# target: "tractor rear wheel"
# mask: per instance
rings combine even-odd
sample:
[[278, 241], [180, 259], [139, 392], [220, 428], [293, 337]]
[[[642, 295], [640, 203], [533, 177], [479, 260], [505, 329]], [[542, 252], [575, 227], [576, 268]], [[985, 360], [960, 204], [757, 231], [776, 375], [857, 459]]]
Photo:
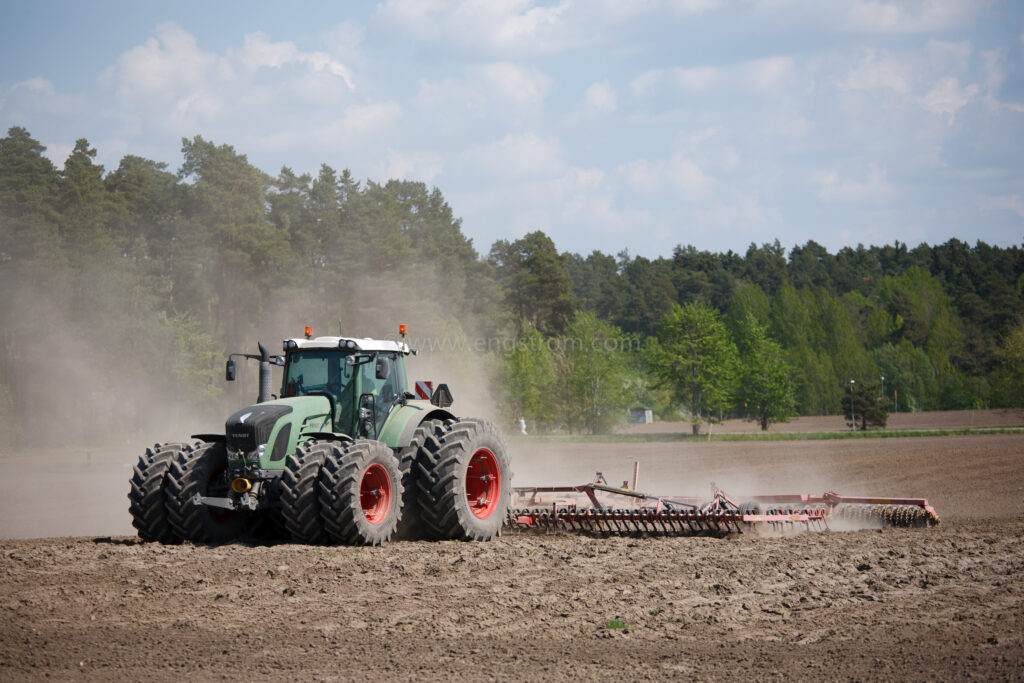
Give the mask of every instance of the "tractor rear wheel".
[[338, 459], [342, 450], [336, 441], [312, 441], [300, 447], [298, 451], [288, 457], [280, 479], [280, 493], [281, 513], [287, 533], [293, 541], [308, 544], [324, 544], [328, 540], [321, 517], [317, 486], [325, 459]]
[[130, 502], [129, 510], [132, 518], [132, 523], [142, 541], [154, 541], [162, 543], [178, 543], [182, 540], [175, 532], [168, 519], [164, 489], [166, 478], [172, 464], [187, 444], [182, 443], [173, 443], [161, 444], [157, 443], [140, 457], [133, 470], [128, 497]]
[[379, 545], [391, 539], [402, 516], [403, 487], [398, 462], [392, 450], [383, 443], [373, 440], [360, 440], [347, 445], [338, 458], [326, 458], [321, 474], [319, 492], [321, 515], [327, 535], [333, 542], [351, 545]]
[[169, 520], [176, 534], [192, 543], [226, 543], [238, 538], [245, 532], [252, 514], [246, 510], [229, 510], [201, 504], [194, 501], [194, 495], [225, 498], [230, 496], [230, 486], [226, 479], [227, 463], [226, 447], [224, 443], [203, 443], [187, 447], [181, 451], [168, 472], [166, 490], [166, 501]]
[[419, 507], [418, 498], [420, 490], [416, 483], [417, 471], [416, 465], [421, 448], [429, 437], [443, 432], [445, 421], [438, 419], [430, 419], [422, 422], [415, 431], [409, 446], [398, 451], [399, 466], [403, 488], [402, 503], [403, 516], [399, 521], [395, 536], [396, 540], [417, 540], [427, 536], [421, 517], [418, 513]]
[[432, 536], [442, 539], [487, 541], [499, 535], [509, 506], [511, 490], [511, 474], [507, 448], [498, 431], [490, 422], [474, 419], [463, 419], [445, 424], [443, 429], [426, 439], [417, 462], [419, 505], [425, 527]]

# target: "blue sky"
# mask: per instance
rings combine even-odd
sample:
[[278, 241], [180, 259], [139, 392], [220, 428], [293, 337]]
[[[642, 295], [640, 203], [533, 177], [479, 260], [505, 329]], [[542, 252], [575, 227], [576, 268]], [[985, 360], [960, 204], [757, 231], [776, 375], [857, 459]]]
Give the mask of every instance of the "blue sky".
[[181, 166], [181, 138], [197, 135], [232, 146], [273, 176], [284, 166], [315, 174], [322, 162], [379, 183], [396, 176], [439, 187], [482, 254], [498, 239], [513, 239], [538, 228], [551, 236], [560, 250], [668, 256], [677, 244], [724, 252], [778, 239], [786, 249], [813, 239], [833, 251], [848, 245], [982, 240], [1002, 247], [1024, 243], [1024, 4], [1018, 0], [737, 0], [566, 0], [562, 2], [399, 0], [370, 3], [311, 2], [289, 7], [273, 2], [29, 2], [0, 0], [0, 127], [26, 126], [60, 167], [77, 138], [87, 137], [108, 171], [129, 153]]

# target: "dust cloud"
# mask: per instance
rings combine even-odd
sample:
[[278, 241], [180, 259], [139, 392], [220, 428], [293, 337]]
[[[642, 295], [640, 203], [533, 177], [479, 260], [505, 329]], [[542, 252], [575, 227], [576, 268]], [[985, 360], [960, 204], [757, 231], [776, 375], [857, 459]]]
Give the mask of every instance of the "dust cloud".
[[[247, 330], [236, 335], [243, 343], [208, 357], [204, 370], [221, 396], [202, 395], [174, 372], [183, 352], [170, 343], [157, 347], [151, 341], [162, 333], [152, 320], [126, 319], [111, 307], [109, 296], [97, 296], [91, 305], [89, 296], [76, 296], [73, 307], [68, 300], [75, 282], [46, 277], [6, 293], [0, 313], [0, 374], [10, 391], [0, 404], [0, 537], [15, 538], [93, 534], [134, 534], [128, 513], [127, 492], [132, 467], [144, 450], [155, 443], [187, 441], [192, 433], [222, 433], [227, 416], [257, 399], [258, 363], [240, 360], [236, 383], [224, 381], [224, 363], [229, 352], [256, 353], [260, 341], [274, 354], [281, 353], [281, 340], [302, 335], [305, 325], [313, 325], [315, 335], [338, 335], [340, 321], [345, 336], [398, 339], [398, 324], [408, 324], [409, 341], [419, 354], [407, 358], [409, 379], [449, 383], [456, 414], [489, 419], [503, 427], [494, 391], [499, 360], [491, 353], [479, 351], [475, 339], [485, 336], [480, 314], [460, 316], [454, 300], [437, 281], [426, 281], [416, 288], [403, 287], [385, 275], [356, 292], [340, 293], [329, 306], [298, 305], [313, 299], [309, 292], [286, 292], [253, 315]], [[273, 392], [281, 385], [281, 369], [274, 367]], [[133, 334], [135, 325], [150, 327]]]

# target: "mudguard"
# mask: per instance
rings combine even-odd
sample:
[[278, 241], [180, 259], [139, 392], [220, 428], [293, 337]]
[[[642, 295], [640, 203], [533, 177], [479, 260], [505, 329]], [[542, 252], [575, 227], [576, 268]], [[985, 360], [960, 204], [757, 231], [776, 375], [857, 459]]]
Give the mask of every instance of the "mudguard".
[[393, 449], [403, 448], [410, 445], [414, 434], [417, 428], [425, 419], [456, 419], [455, 415], [449, 411], [438, 407], [425, 400], [410, 400], [392, 410], [379, 434], [378, 439]]

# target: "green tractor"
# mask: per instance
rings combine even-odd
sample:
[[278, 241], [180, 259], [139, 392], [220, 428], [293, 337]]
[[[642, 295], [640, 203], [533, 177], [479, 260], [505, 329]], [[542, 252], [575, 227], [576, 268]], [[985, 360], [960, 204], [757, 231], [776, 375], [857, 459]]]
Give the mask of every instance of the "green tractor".
[[[415, 352], [404, 342], [405, 325], [400, 327], [401, 341], [313, 336], [308, 326], [304, 337], [284, 340], [283, 355], [271, 356], [261, 343], [258, 354], [232, 354], [227, 361], [226, 380], [235, 380], [235, 355], [260, 361], [258, 402], [228, 417], [224, 434], [196, 434], [190, 442], [158, 444], [144, 452], [134, 469], [129, 493], [131, 520], [143, 541], [223, 543], [251, 534], [284, 537], [296, 542], [376, 545], [397, 538], [490, 540], [499, 534], [511, 499], [511, 475], [507, 448], [497, 428], [481, 419], [456, 417], [449, 409], [453, 399], [446, 384], [417, 383], [418, 395], [410, 391], [405, 358]], [[271, 395], [271, 365], [284, 366], [280, 398]]]

